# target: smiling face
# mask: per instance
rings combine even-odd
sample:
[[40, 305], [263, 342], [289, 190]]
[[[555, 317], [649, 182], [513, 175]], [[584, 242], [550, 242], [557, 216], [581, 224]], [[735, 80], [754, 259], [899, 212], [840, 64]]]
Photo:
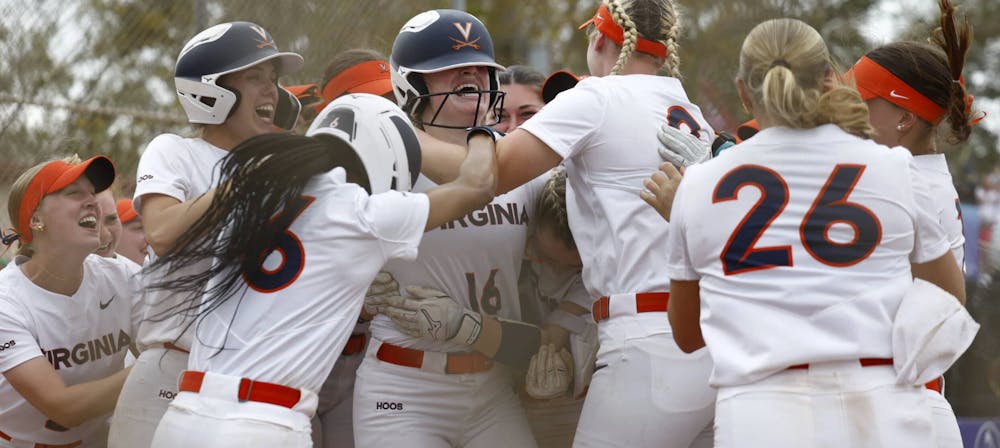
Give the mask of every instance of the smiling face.
[[110, 190], [106, 190], [97, 194], [97, 203], [102, 216], [100, 222], [100, 226], [101, 244], [95, 253], [103, 257], [114, 257], [122, 232], [122, 225], [119, 219], [114, 198]]
[[423, 75], [429, 94], [437, 94], [451, 92], [456, 92], [449, 95], [439, 95], [428, 98], [428, 103], [422, 113], [422, 120], [426, 123], [430, 123], [433, 118], [434, 124], [450, 126], [460, 126], [465, 127], [474, 126], [477, 121], [477, 110], [481, 118], [488, 113], [489, 95], [474, 92], [489, 89], [490, 84], [488, 68], [484, 66], [455, 68], [435, 73], [427, 73]]
[[[235, 109], [222, 125], [208, 126], [214, 130], [204, 138], [220, 148], [228, 149], [251, 137], [275, 131], [273, 119], [278, 99], [276, 66], [274, 61], [267, 61], [243, 70], [225, 75], [219, 80], [219, 84], [231, 90], [239, 92], [239, 101]], [[220, 137], [210, 139], [212, 135]]]
[[98, 207], [93, 185], [85, 175], [81, 177], [61, 190], [46, 195], [39, 204], [31, 218], [31, 226], [42, 225], [43, 231], [33, 230], [33, 245], [37, 250], [50, 245], [55, 250], [79, 250], [93, 253], [101, 244], [100, 223], [102, 216]]
[[501, 90], [505, 91], [506, 95], [504, 100], [499, 123], [495, 127], [498, 131], [508, 133], [513, 131], [530, 118], [541, 109], [545, 105], [538, 87], [513, 83], [507, 85], [501, 86]]

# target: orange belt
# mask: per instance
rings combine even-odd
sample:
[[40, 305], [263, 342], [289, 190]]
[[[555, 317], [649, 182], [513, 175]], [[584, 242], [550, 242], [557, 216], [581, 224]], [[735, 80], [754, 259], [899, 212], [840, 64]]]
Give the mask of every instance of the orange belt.
[[[860, 358], [859, 361], [862, 367], [877, 366], [893, 365], [893, 359], [889, 358]], [[808, 369], [810, 364], [799, 364], [788, 367], [788, 369]]]
[[[635, 294], [636, 310], [637, 313], [655, 312], [666, 312], [670, 295], [669, 292], [654, 292], [652, 293], [639, 293]], [[609, 306], [611, 300], [605, 296], [594, 302], [592, 306], [592, 313], [595, 323], [609, 318], [610, 314]]]
[[[247, 378], [241, 378], [236, 398], [241, 402], [250, 401], [277, 405], [291, 409], [298, 403], [301, 397], [301, 390], [277, 384], [251, 380]], [[200, 371], [183, 371], [178, 390], [189, 392], [200, 392], [205, 373]]]
[[[82, 443], [82, 441], [77, 441], [67, 444], [48, 444], [36, 443], [32, 446], [35, 448], [74, 448], [80, 446]], [[0, 439], [8, 441], [12, 441], [12, 438], [4, 432], [0, 431]]]
[[365, 333], [356, 333], [351, 335], [346, 344], [342, 352], [342, 355], [352, 355], [360, 353], [364, 350], [366, 337]]
[[926, 382], [925, 387], [938, 393], [943, 393], [943, 388], [942, 379], [943, 378], [939, 377], [927, 383]]
[[[445, 373], [452, 374], [485, 372], [492, 369], [493, 363], [490, 359], [477, 352], [468, 353], [446, 353], [447, 359]], [[416, 368], [422, 368], [425, 351], [402, 347], [387, 343], [382, 343], [378, 350], [376, 355], [379, 360], [398, 365]]]

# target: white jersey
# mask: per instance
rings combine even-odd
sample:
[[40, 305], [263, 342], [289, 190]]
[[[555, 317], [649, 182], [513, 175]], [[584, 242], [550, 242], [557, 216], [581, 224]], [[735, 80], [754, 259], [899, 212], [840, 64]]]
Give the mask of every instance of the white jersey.
[[949, 246], [937, 219], [919, 205], [928, 203], [927, 184], [920, 179], [910, 153], [901, 147], [891, 149], [849, 134], [832, 124], [810, 129], [768, 128], [714, 160], [688, 168], [676, 196], [671, 214], [668, 269], [671, 280], [700, 280], [702, 333], [716, 365], [710, 382], [718, 387], [751, 383], [796, 364], [892, 357], [890, 334], [893, 316], [903, 295], [912, 282], [910, 263], [928, 262], [947, 253]]
[[[133, 323], [137, 320], [139, 311], [132, 300], [138, 288], [128, 267], [120, 260], [91, 255], [84, 260], [84, 278], [77, 292], [70, 297], [43, 289], [27, 278], [19, 266], [28, 258], [18, 257], [0, 272], [0, 371], [6, 372], [29, 360], [41, 356], [46, 358], [66, 384], [72, 385], [104, 378], [122, 369], [124, 359], [135, 334]], [[94, 418], [72, 428], [64, 428], [52, 421], [26, 401], [4, 378], [0, 375], [0, 431], [17, 440], [46, 444], [66, 444], [81, 440], [89, 440], [107, 424], [106, 419]]]
[[666, 242], [667, 228], [659, 214], [638, 196], [644, 181], [663, 161], [658, 154], [657, 130], [666, 121], [682, 129], [690, 129], [708, 144], [714, 133], [697, 106], [690, 103], [678, 79], [651, 75], [589, 77], [557, 98], [520, 127], [538, 138], [565, 159], [567, 178], [567, 210], [569, 223], [583, 263], [583, 281], [593, 297], [625, 293], [669, 291], [669, 280], [661, 270], [666, 261]]
[[250, 378], [318, 392], [355, 327], [367, 288], [387, 259], [414, 259], [427, 221], [430, 205], [426, 195], [391, 191], [370, 196], [357, 185], [344, 182], [344, 170], [339, 168], [313, 179], [303, 192], [309, 203], [299, 210], [284, 210], [298, 215], [289, 228], [286, 243], [268, 257], [259, 276], [244, 278], [250, 288], [245, 288], [199, 320], [189, 362], [190, 369]]
[[[384, 269], [390, 272], [402, 288], [411, 285], [427, 286], [442, 290], [468, 309], [491, 316], [521, 321], [521, 314], [517, 281], [526, 240], [529, 221], [533, 216], [537, 196], [546, 180], [544, 175], [505, 194], [497, 196], [485, 207], [426, 233], [421, 243], [418, 258], [411, 262], [397, 261], [388, 263]], [[370, 326], [374, 338], [397, 345], [423, 350], [442, 352], [469, 351], [468, 345], [456, 342], [439, 341], [428, 338], [415, 338], [399, 331], [387, 316], [377, 315]], [[421, 175], [415, 185], [414, 191], [425, 191], [435, 185]]]
[[[140, 210], [143, 196], [149, 194], [162, 194], [184, 202], [198, 197], [217, 185], [219, 178], [218, 162], [229, 153], [200, 139], [185, 138], [172, 134], [161, 134], [150, 142], [141, 156], [137, 169], [137, 181], [133, 205], [136, 211]], [[149, 290], [144, 293], [142, 299], [147, 305], [139, 331], [137, 342], [140, 350], [169, 341], [181, 348], [190, 349], [191, 331], [181, 334], [188, 322], [178, 313], [167, 312], [184, 299], [184, 294], [178, 295], [166, 290]], [[177, 274], [181, 276], [206, 271], [210, 266], [210, 260], [194, 264]], [[152, 263], [157, 259], [151, 246], [146, 263]], [[149, 284], [155, 279], [144, 279], [144, 283]]]
[[964, 249], [965, 241], [961, 211], [958, 194], [954, 186], [952, 178], [944, 154], [929, 154], [925, 155], [914, 156], [914, 160], [919, 171], [921, 181], [926, 182], [932, 203], [921, 206], [937, 216], [950, 244], [951, 250], [956, 260], [964, 270], [965, 253]]

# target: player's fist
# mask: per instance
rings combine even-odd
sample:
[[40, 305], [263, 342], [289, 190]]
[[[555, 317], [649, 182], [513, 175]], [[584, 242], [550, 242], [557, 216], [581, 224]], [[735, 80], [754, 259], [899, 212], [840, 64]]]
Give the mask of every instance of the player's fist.
[[389, 297], [399, 295], [399, 287], [397, 283], [390, 273], [381, 270], [376, 276], [366, 293], [364, 303], [364, 311], [371, 316], [379, 314], [381, 310], [388, 302]]
[[544, 344], [531, 359], [526, 376], [526, 392], [534, 399], [551, 399], [564, 395], [573, 383], [572, 357], [565, 347], [557, 350], [553, 344]]
[[708, 160], [712, 155], [711, 146], [688, 132], [671, 126], [667, 123], [663, 125], [657, 134], [660, 144], [658, 151], [660, 155], [665, 161], [669, 162], [679, 169]]
[[382, 313], [388, 316], [400, 330], [414, 337], [428, 337], [443, 341], [453, 340], [471, 345], [478, 337], [481, 326], [481, 320], [478, 314], [464, 309], [459, 303], [443, 292], [433, 288], [417, 286], [406, 286], [406, 291], [410, 297], [389, 297], [387, 306], [382, 308]]

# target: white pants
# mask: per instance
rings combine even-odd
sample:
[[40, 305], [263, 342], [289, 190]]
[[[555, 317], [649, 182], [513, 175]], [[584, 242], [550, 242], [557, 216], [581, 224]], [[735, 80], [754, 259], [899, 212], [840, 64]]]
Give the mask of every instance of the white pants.
[[895, 385], [895, 372], [892, 366], [863, 366], [857, 361], [831, 363], [813, 364], [807, 369], [792, 369], [783, 371], [752, 384], [719, 388], [716, 412], [715, 446], [719, 448], [737, 447], [744, 448], [880, 448], [885, 447], [930, 448], [936, 446], [930, 409], [925, 402], [919, 387]]
[[358, 447], [405, 447], [410, 448], [443, 447], [489, 448], [498, 447], [532, 447], [536, 445], [523, 410], [511, 384], [511, 377], [507, 369], [500, 364], [485, 372], [464, 374], [446, 374], [393, 364], [377, 359], [376, 354], [381, 342], [373, 338], [369, 343], [365, 358], [358, 371], [354, 392], [354, 422], [355, 442]]
[[240, 402], [237, 395], [241, 378], [207, 372], [199, 393], [181, 391], [168, 408], [156, 430], [152, 444], [153, 448], [188, 448], [193, 447], [238, 448], [268, 447], [307, 448], [312, 447], [310, 416], [316, 409], [317, 398], [315, 394], [306, 390], [300, 390], [301, 398], [294, 408], [250, 401]]
[[188, 354], [178, 351], [159, 347], [148, 349], [140, 354], [124, 384], [112, 418], [108, 444], [108, 448], [146, 448], [150, 446], [155, 430], [172, 399], [177, 395], [179, 374], [187, 368]]
[[930, 389], [922, 388], [921, 392], [924, 397], [927, 404], [931, 409], [933, 425], [938, 448], [962, 448], [963, 446], [960, 429], [954, 412], [950, 404], [942, 394]]
[[319, 403], [316, 414], [313, 418], [312, 425], [313, 430], [312, 434], [314, 447], [319, 448], [354, 448], [353, 415], [353, 392], [357, 370], [365, 356], [363, 352], [350, 355], [341, 355], [337, 360], [330, 374], [319, 392]]
[[598, 368], [593, 375], [574, 440], [574, 447], [649, 447], [666, 448], [711, 447], [715, 396], [715, 390], [707, 384], [713, 363], [706, 349], [685, 355], [677, 346], [670, 332], [648, 334], [649, 324], [665, 325], [656, 319], [667, 320], [666, 313], [654, 312], [631, 316], [614, 317], [599, 324], [601, 348], [597, 360]]

